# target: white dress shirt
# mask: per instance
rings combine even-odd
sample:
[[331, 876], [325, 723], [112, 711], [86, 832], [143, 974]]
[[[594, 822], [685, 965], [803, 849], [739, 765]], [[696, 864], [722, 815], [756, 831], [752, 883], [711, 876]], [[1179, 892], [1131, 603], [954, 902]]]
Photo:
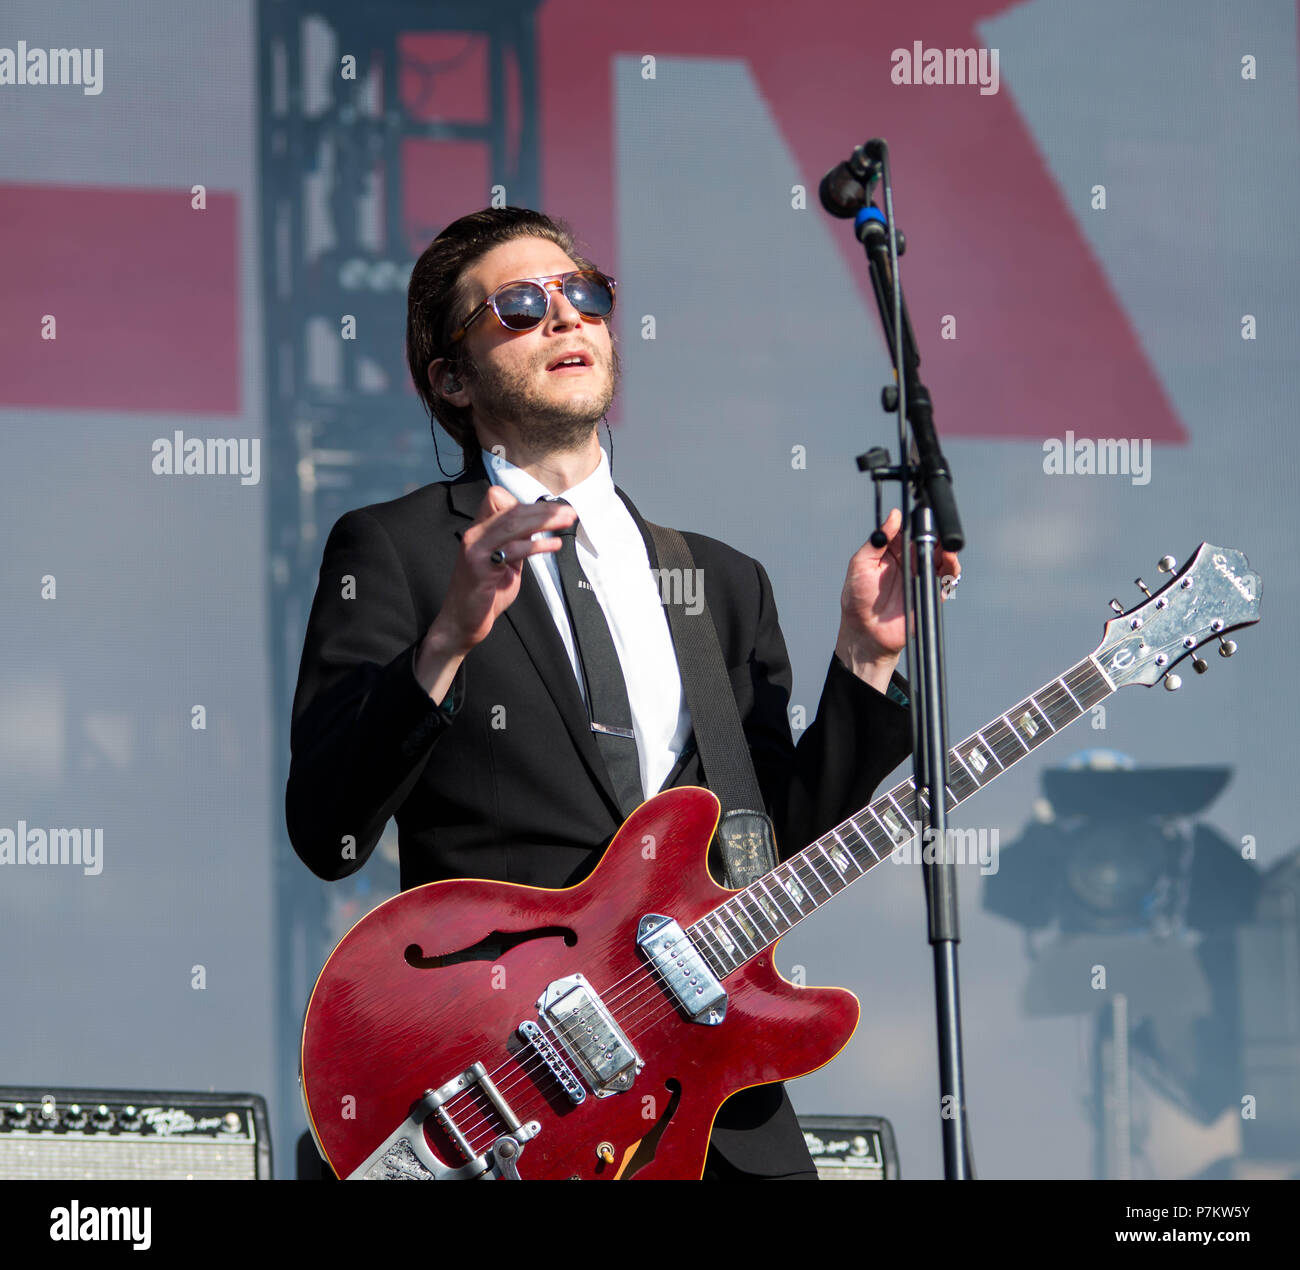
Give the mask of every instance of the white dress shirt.
[[[579, 519], [576, 546], [579, 562], [605, 615], [623, 673], [633, 721], [644, 797], [657, 793], [677, 761], [692, 729], [665, 611], [641, 533], [614, 486], [603, 447], [599, 464], [592, 474], [560, 495], [572, 505]], [[574, 638], [563, 596], [555, 553], [540, 553], [528, 559], [567, 652], [581, 694], [585, 695]], [[554, 496], [534, 477], [503, 458], [484, 449], [483, 459], [488, 478], [525, 504]]]

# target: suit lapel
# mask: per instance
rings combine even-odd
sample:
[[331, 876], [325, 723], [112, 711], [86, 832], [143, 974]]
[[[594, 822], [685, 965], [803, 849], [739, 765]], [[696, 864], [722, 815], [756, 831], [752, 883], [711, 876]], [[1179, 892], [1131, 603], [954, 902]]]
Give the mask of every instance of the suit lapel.
[[[659, 567], [657, 553], [654, 541], [646, 526], [646, 522], [627, 494], [620, 488], [616, 486], [616, 491], [631, 515], [643, 539], [652, 571], [656, 571]], [[657, 792], [673, 787], [687, 764], [695, 753], [697, 747], [693, 728], [681, 754]], [[673, 643], [675, 657], [681, 674], [680, 656], [672, 630], [671, 623], [668, 623], [670, 638]]]
[[[621, 820], [620, 804], [606, 766], [597, 746], [568, 655], [531, 565], [526, 562], [522, 570], [519, 594], [504, 613], [547, 690], [594, 780], [598, 783], [617, 818]], [[447, 487], [450, 509], [467, 523], [455, 526], [454, 533], [458, 540], [476, 515], [490, 485], [479, 454], [477, 463], [467, 469], [465, 474]]]

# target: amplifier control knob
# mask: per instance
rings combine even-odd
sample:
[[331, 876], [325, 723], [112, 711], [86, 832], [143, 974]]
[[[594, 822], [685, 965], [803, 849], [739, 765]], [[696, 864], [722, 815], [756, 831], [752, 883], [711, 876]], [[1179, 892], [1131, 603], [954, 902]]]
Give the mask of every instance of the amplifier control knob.
[[5, 1123], [8, 1128], [19, 1129], [30, 1127], [32, 1120], [32, 1111], [21, 1102], [14, 1104], [8, 1108], [5, 1114]]
[[137, 1109], [131, 1104], [122, 1109], [119, 1115], [119, 1124], [122, 1129], [128, 1131], [136, 1131], [141, 1127], [142, 1121]]
[[79, 1104], [70, 1104], [63, 1113], [63, 1124], [66, 1129], [79, 1130], [86, 1126], [88, 1118], [86, 1114]]
[[100, 1104], [96, 1109], [92, 1117], [92, 1123], [94, 1127], [99, 1130], [106, 1130], [111, 1128], [113, 1120], [112, 1112], [108, 1106], [104, 1104]]

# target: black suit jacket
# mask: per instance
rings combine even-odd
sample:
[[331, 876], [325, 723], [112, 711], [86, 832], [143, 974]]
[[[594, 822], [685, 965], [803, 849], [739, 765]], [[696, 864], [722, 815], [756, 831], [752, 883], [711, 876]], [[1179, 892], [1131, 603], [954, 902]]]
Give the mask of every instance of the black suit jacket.
[[[478, 455], [463, 477], [344, 514], [329, 533], [305, 639], [293, 711], [286, 811], [289, 836], [297, 854], [322, 879], [339, 879], [362, 867], [390, 817], [397, 817], [402, 889], [453, 877], [477, 877], [550, 888], [571, 886], [591, 872], [621, 823], [615, 792], [595, 744], [571, 663], [530, 567], [523, 570], [519, 596], [457, 671], [454, 711], [435, 704], [413, 676], [413, 656], [442, 603], [464, 531], [476, 515], [490, 483]], [[854, 676], [833, 654], [816, 715], [795, 745], [786, 713], [793, 679], [768, 576], [759, 562], [708, 536], [685, 533], [703, 583], [753, 761], [783, 856], [792, 854], [867, 803], [878, 782], [910, 752], [909, 711]], [[751, 1173], [778, 1173], [809, 1164], [789, 1103], [779, 1086], [749, 1090], [725, 1103], [711, 1140], [734, 1165]], [[692, 743], [662, 786], [708, 785]], [[635, 506], [618, 490], [642, 532], [652, 569], [658, 565], [654, 545]]]

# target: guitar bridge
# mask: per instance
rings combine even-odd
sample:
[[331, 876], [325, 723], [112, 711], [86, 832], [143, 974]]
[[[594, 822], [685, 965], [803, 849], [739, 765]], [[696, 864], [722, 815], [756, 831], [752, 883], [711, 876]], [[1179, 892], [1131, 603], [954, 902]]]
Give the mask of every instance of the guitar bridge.
[[585, 1101], [586, 1092], [579, 1080], [537, 1023], [525, 1019], [518, 1027], [517, 1032], [541, 1058], [572, 1103], [578, 1105]]
[[[436, 1090], [426, 1090], [397, 1129], [349, 1176], [349, 1180], [519, 1180], [517, 1161], [525, 1143], [541, 1131], [538, 1121], [520, 1122], [495, 1086], [482, 1063], [477, 1062]], [[476, 1153], [451, 1114], [450, 1103], [477, 1086], [507, 1131], [494, 1139], [485, 1153]], [[425, 1124], [431, 1115], [462, 1156], [463, 1162], [456, 1167], [445, 1163], [432, 1152], [425, 1135]], [[471, 1104], [471, 1110], [480, 1115], [480, 1107]]]

